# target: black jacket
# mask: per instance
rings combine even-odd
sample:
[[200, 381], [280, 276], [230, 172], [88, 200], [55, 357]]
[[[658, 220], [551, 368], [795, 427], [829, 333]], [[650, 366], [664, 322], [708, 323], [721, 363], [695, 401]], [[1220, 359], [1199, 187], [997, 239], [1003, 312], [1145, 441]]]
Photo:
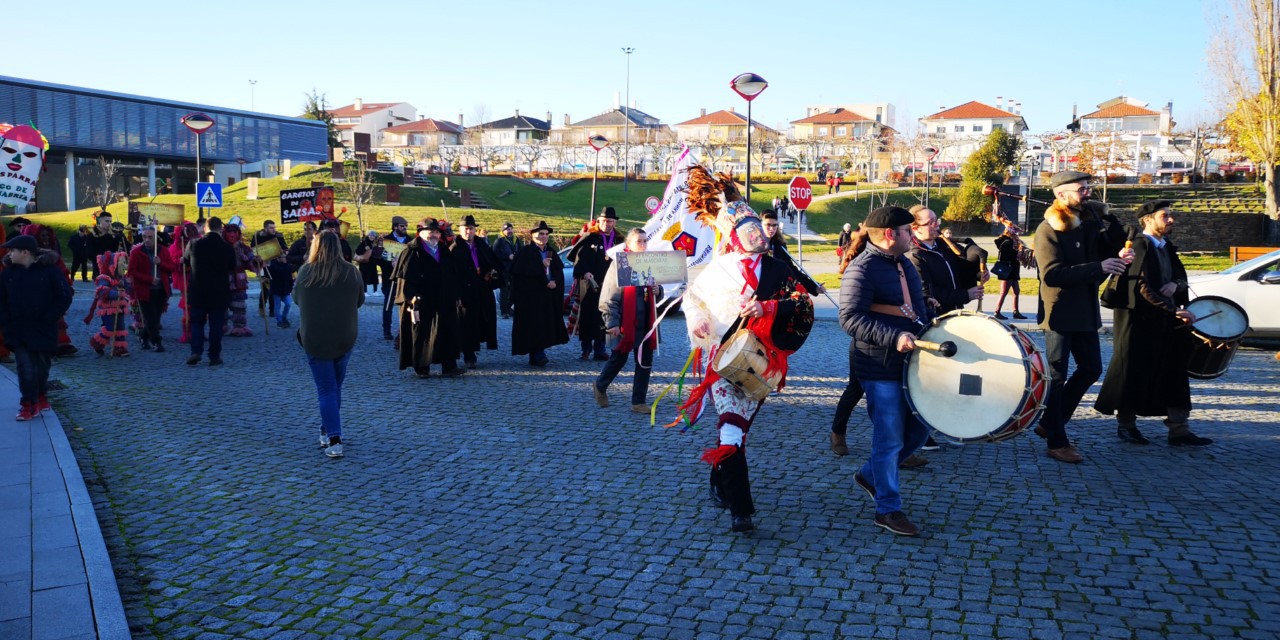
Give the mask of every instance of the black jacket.
[[86, 260], [90, 258], [91, 254], [91, 242], [92, 236], [87, 234], [83, 235], [76, 231], [68, 240], [68, 247], [71, 251], [74, 259], [79, 260]]
[[790, 255], [784, 242], [771, 238], [770, 241], [770, 255], [787, 267], [792, 276], [802, 285], [810, 295], [817, 295], [817, 283], [810, 277], [800, 269], [798, 265]]
[[59, 322], [71, 304], [72, 294], [71, 285], [57, 265], [59, 257], [51, 251], [41, 250], [33, 264], [28, 267], [19, 266], [6, 259], [5, 269], [0, 274], [0, 327], [3, 331], [5, 344], [10, 348], [23, 347], [34, 351], [51, 352], [56, 351]]
[[941, 305], [936, 311], [937, 316], [960, 308], [969, 302], [968, 292], [959, 287], [958, 277], [949, 259], [943, 252], [943, 247], [936, 243], [933, 249], [929, 249], [913, 237], [912, 248], [906, 256], [915, 267], [920, 277], [925, 298], [933, 298]]
[[1041, 280], [1040, 299], [1037, 320], [1043, 328], [1058, 332], [1086, 332], [1098, 330], [1101, 326], [1098, 290], [1104, 276], [1101, 261], [1118, 255], [1126, 239], [1124, 228], [1102, 203], [1088, 202], [1078, 212], [1056, 202], [1045, 211], [1045, 218], [1035, 233], [1034, 252]]
[[191, 269], [191, 277], [188, 294], [190, 304], [207, 310], [226, 309], [230, 302], [230, 275], [236, 270], [238, 262], [235, 250], [219, 233], [210, 232], [203, 237], [190, 244], [186, 260]]
[[[841, 280], [839, 318], [842, 327], [853, 338], [850, 348], [857, 378], [865, 380], [895, 380], [901, 378], [906, 355], [897, 351], [898, 336], [905, 331], [918, 336], [931, 318], [922, 294], [920, 277], [915, 268], [905, 256], [895, 258], [869, 242], [865, 249], [847, 268]], [[871, 304], [882, 304], [899, 307], [905, 303], [898, 268], [899, 263], [906, 276], [911, 307], [920, 317], [920, 323], [904, 317], [871, 311]]]

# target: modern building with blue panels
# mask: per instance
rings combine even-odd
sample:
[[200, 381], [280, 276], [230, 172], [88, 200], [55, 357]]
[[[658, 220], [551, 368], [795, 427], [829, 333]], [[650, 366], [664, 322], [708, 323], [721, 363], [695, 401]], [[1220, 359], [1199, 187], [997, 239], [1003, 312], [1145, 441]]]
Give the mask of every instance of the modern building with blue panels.
[[38, 182], [36, 206], [41, 211], [68, 210], [95, 204], [89, 200], [90, 191], [102, 181], [99, 158], [114, 163], [118, 170], [114, 190], [122, 195], [143, 196], [154, 193], [157, 177], [171, 180], [179, 193], [194, 193], [197, 136], [179, 121], [192, 111], [210, 115], [217, 124], [200, 136], [202, 178], [207, 180], [215, 166], [231, 165], [240, 171], [217, 179], [225, 183], [256, 175], [286, 159], [294, 163], [323, 163], [329, 158], [326, 125], [318, 121], [102, 91], [17, 78], [0, 76], [0, 122], [33, 125], [49, 140], [48, 170]]

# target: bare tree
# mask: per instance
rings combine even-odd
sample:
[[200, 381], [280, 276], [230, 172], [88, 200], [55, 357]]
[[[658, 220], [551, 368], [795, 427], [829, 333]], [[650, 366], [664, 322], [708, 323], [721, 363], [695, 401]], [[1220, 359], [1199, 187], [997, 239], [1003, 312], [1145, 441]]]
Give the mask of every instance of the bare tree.
[[469, 145], [476, 147], [474, 154], [481, 165], [482, 172], [488, 169], [487, 163], [489, 159], [494, 157], [494, 154], [486, 152], [486, 143], [484, 134], [489, 117], [489, 111], [486, 105], [479, 103], [473, 109], [472, 118], [478, 124], [466, 130], [466, 135]]
[[1235, 0], [1231, 17], [1219, 25], [1210, 52], [1211, 76], [1218, 79], [1218, 89], [1223, 110], [1227, 115], [1224, 126], [1231, 137], [1232, 145], [1260, 167], [1264, 173], [1266, 212], [1272, 221], [1268, 241], [1280, 241], [1280, 205], [1277, 201], [1276, 165], [1280, 163], [1280, 9], [1277, 5], [1278, 0]]
[[694, 141], [694, 145], [701, 149], [711, 171], [716, 171], [721, 160], [729, 156], [733, 149], [731, 144], [723, 140], [710, 138], [705, 138]]
[[440, 158], [443, 172], [447, 174], [453, 170], [453, 166], [463, 154], [464, 147], [457, 145], [443, 145], [438, 147], [437, 153]]
[[528, 164], [530, 173], [534, 173], [536, 163], [545, 155], [548, 149], [548, 141], [545, 139], [532, 139], [516, 147], [516, 152], [521, 159], [525, 160]]
[[1136, 162], [1132, 148], [1125, 144], [1116, 144], [1116, 133], [1099, 133], [1088, 136], [1087, 140], [1081, 144], [1077, 156], [1077, 169], [1086, 173], [1103, 176], [1103, 201], [1107, 200], [1107, 186], [1113, 173], [1124, 172], [1135, 172]]
[[1203, 123], [1196, 123], [1182, 132], [1174, 132], [1170, 139], [1170, 144], [1181, 153], [1192, 158], [1192, 176], [1198, 176], [1207, 181], [1209, 155], [1213, 150], [1225, 147], [1221, 126]]
[[373, 181], [373, 172], [368, 168], [366, 163], [357, 161], [353, 163], [347, 163], [344, 181], [336, 183], [336, 190], [355, 205], [358, 225], [361, 235], [364, 235], [366, 227], [362, 209], [363, 205], [372, 203], [375, 191], [378, 184]]
[[1059, 161], [1071, 151], [1080, 137], [1080, 132], [1073, 130], [1053, 130], [1029, 136], [1040, 142], [1041, 147], [1051, 152], [1053, 157], [1052, 165], [1047, 169], [1054, 173], [1065, 169], [1065, 162], [1060, 165]]
[[548, 143], [547, 150], [549, 156], [555, 166], [555, 171], [559, 172], [563, 171], [566, 164], [571, 164], [570, 160], [572, 152], [572, 147], [568, 141], [563, 138], [560, 138]]
[[103, 156], [99, 156], [96, 161], [100, 180], [97, 184], [88, 188], [87, 192], [91, 201], [101, 209], [105, 210], [109, 204], [115, 202], [119, 193], [116, 189], [116, 179], [120, 172], [120, 163], [116, 160], [108, 160]]

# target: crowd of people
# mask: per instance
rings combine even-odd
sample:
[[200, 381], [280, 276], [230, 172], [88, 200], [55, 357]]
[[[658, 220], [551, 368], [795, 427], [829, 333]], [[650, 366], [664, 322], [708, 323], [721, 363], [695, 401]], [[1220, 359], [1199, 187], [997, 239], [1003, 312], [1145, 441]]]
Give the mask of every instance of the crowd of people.
[[[70, 239], [74, 266], [66, 268], [51, 229], [19, 219], [0, 274], [0, 341], [17, 361], [22, 397], [18, 420], [30, 420], [46, 408], [49, 363], [69, 345], [65, 320], [75, 274], [94, 274], [93, 302], [84, 322], [98, 316], [101, 325], [88, 342], [103, 357], [127, 357], [131, 334], [143, 350], [165, 351], [161, 319], [177, 291], [183, 318], [179, 342], [189, 345], [188, 365], [221, 365], [223, 336], [251, 337], [247, 319], [249, 273], [263, 277], [260, 307], [283, 329], [297, 304], [299, 335], [317, 390], [321, 449], [330, 457], [342, 457], [341, 388], [358, 334], [358, 313], [369, 287], [383, 292], [382, 330], [398, 352], [398, 366], [424, 378], [461, 376], [480, 365], [480, 353], [498, 350], [497, 318], [513, 318], [510, 354], [527, 357], [530, 368], [546, 367], [549, 349], [577, 338], [580, 358], [605, 363], [591, 383], [595, 403], [608, 408], [610, 386], [631, 357], [636, 360], [629, 407], [648, 413], [648, 381], [658, 337], [660, 286], [619, 283], [617, 252], [644, 252], [649, 240], [640, 227], [620, 234], [616, 210], [607, 207], [569, 243], [570, 279], [543, 221], [532, 227], [525, 242], [508, 222], [491, 244], [471, 215], [454, 224], [430, 217], [419, 220], [412, 235], [404, 218], [396, 216], [390, 234], [367, 233], [353, 251], [336, 220], [305, 224], [304, 236], [288, 247], [270, 220], [247, 242], [240, 227], [214, 217], [167, 230], [143, 226], [131, 245], [105, 213]], [[1148, 444], [1136, 422], [1140, 416], [1164, 416], [1171, 446], [1210, 445], [1189, 429], [1190, 393], [1185, 367], [1189, 344], [1186, 275], [1170, 241], [1175, 222], [1169, 201], [1147, 203], [1130, 232], [1104, 205], [1088, 199], [1090, 175], [1068, 170], [1052, 177], [1055, 200], [1035, 235], [1034, 257], [1041, 282], [1038, 321], [1045, 330], [1049, 383], [1045, 410], [1034, 432], [1047, 441], [1047, 456], [1067, 464], [1084, 461], [1065, 430], [1086, 389], [1102, 375], [1098, 286], [1107, 275], [1121, 279], [1124, 296], [1115, 303], [1116, 344], [1096, 409], [1117, 416], [1117, 436], [1127, 443]], [[841, 236], [839, 324], [850, 335], [848, 384], [835, 409], [829, 443], [835, 455], [848, 455], [847, 425], [857, 402], [865, 397], [872, 427], [869, 457], [852, 478], [875, 502], [875, 524], [902, 536], [920, 533], [904, 512], [899, 470], [929, 463], [918, 451], [938, 447], [903, 395], [903, 368], [916, 340], [933, 319], [977, 301], [993, 272], [1003, 283], [1000, 304], [1011, 289], [1017, 318], [1021, 240], [1009, 229], [998, 239], [996, 268], [976, 243], [941, 232], [937, 215], [926, 207], [875, 209], [856, 231], [847, 224]], [[692, 350], [706, 374], [680, 407], [692, 423], [705, 416], [716, 421], [717, 444], [702, 457], [711, 465], [710, 500], [730, 512], [732, 532], [755, 530], [745, 442], [769, 391], [785, 387], [788, 357], [802, 347], [814, 319], [811, 297], [825, 291], [791, 259], [781, 236], [776, 209], [756, 214], [728, 177], [693, 167], [689, 208], [720, 232], [717, 256], [690, 285], [682, 301]], [[716, 357], [737, 352], [739, 342], [750, 343], [763, 359], [752, 372], [768, 386], [764, 393], [723, 372]]]

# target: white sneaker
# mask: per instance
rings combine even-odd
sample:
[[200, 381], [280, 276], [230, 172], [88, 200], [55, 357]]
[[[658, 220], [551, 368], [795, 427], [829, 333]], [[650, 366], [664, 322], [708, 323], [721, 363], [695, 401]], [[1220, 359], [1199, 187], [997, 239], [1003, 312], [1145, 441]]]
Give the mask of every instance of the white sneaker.
[[319, 446], [322, 450], [329, 447], [329, 438], [322, 427], [320, 427], [319, 442]]
[[340, 442], [327, 447], [324, 450], [325, 455], [331, 458], [338, 458], [343, 457], [343, 446]]

